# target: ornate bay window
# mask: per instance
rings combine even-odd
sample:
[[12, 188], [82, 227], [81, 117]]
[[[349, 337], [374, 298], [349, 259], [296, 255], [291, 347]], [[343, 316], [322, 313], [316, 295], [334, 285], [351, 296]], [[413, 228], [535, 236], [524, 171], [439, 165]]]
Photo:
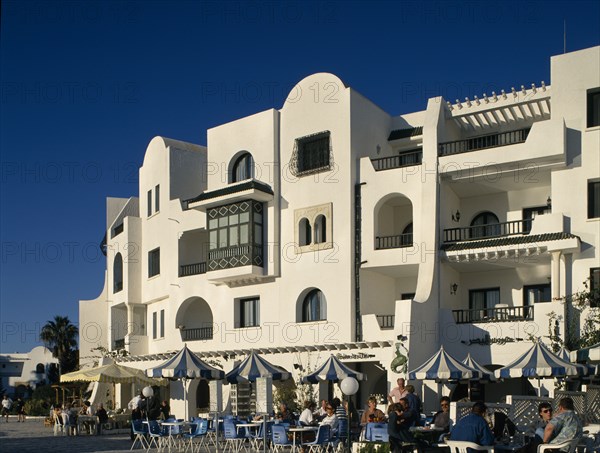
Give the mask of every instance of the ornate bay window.
[[207, 209], [209, 240], [208, 270], [212, 271], [250, 265], [263, 267], [263, 203], [253, 200], [246, 200], [226, 205]]

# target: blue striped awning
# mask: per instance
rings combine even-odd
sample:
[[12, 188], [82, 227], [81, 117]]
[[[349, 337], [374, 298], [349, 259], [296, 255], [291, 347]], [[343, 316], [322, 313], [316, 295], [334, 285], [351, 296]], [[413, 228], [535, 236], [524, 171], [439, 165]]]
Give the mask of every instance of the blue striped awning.
[[438, 381], [461, 380], [477, 378], [481, 377], [481, 372], [462, 363], [446, 352], [443, 347], [432, 357], [422, 365], [408, 374], [410, 380], [434, 380]]
[[584, 375], [590, 375], [596, 373], [596, 367], [592, 365], [588, 364], [579, 364], [571, 362], [571, 354], [573, 353], [566, 348], [562, 347], [557, 354], [560, 358], [567, 362], [569, 362], [576, 366], [579, 370], [579, 375], [583, 376]]
[[227, 382], [234, 384], [241, 382], [255, 382], [258, 377], [270, 377], [274, 380], [288, 380], [292, 375], [284, 369], [278, 366], [272, 364], [258, 354], [252, 351], [249, 356], [227, 374], [226, 377]]
[[466, 358], [461, 362], [471, 368], [476, 370], [480, 372], [480, 376], [479, 379], [484, 380], [495, 381], [494, 373], [483, 366], [473, 359], [469, 353]]
[[338, 382], [348, 377], [352, 377], [358, 380], [366, 380], [366, 375], [351, 369], [342, 363], [333, 353], [327, 360], [327, 361], [318, 367], [316, 371], [306, 376], [301, 380], [305, 383], [317, 383], [320, 381], [327, 381]]
[[[575, 376], [580, 374], [580, 369], [573, 363], [563, 360], [552, 352], [542, 343], [538, 342], [531, 347], [528, 351], [508, 365], [495, 371], [496, 378], [517, 378], [521, 377], [534, 378]], [[586, 375], [588, 370], [585, 370]]]
[[215, 380], [224, 379], [225, 373], [221, 370], [219, 370], [207, 364], [191, 351], [184, 345], [183, 349], [170, 359], [158, 366], [146, 370], [146, 374], [151, 377], [185, 378], [183, 379], [202, 378], [209, 380]]

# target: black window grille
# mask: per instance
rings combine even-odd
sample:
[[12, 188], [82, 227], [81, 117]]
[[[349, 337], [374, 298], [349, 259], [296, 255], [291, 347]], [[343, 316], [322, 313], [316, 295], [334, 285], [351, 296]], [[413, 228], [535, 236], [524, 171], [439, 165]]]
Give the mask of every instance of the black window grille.
[[329, 130], [304, 137], [295, 140], [295, 147], [290, 168], [292, 173], [296, 176], [301, 176], [330, 170], [332, 167], [331, 144], [331, 139]]

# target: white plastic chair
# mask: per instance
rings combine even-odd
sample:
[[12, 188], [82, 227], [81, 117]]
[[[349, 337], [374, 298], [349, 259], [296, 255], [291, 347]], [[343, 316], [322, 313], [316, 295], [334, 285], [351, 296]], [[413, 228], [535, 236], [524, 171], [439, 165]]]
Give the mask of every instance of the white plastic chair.
[[563, 450], [569, 453], [574, 453], [579, 442], [581, 438], [578, 437], [571, 440], [562, 443], [554, 444], [540, 444], [538, 447], [537, 453], [543, 453], [547, 450]]
[[477, 444], [473, 442], [463, 441], [458, 441], [446, 440], [445, 444], [450, 448], [450, 453], [467, 453], [468, 448], [475, 450], [486, 451], [492, 453], [494, 452], [494, 446], [482, 446]]

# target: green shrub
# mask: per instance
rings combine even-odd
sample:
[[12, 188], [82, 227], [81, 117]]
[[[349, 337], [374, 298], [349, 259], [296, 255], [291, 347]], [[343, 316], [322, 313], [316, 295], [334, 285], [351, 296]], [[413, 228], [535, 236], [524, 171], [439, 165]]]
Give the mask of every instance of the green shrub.
[[45, 416], [49, 415], [50, 408], [47, 402], [43, 400], [39, 399], [31, 399], [25, 402], [25, 411], [27, 415], [38, 416]]
[[359, 453], [390, 453], [390, 443], [374, 442], [364, 442], [359, 450]]

